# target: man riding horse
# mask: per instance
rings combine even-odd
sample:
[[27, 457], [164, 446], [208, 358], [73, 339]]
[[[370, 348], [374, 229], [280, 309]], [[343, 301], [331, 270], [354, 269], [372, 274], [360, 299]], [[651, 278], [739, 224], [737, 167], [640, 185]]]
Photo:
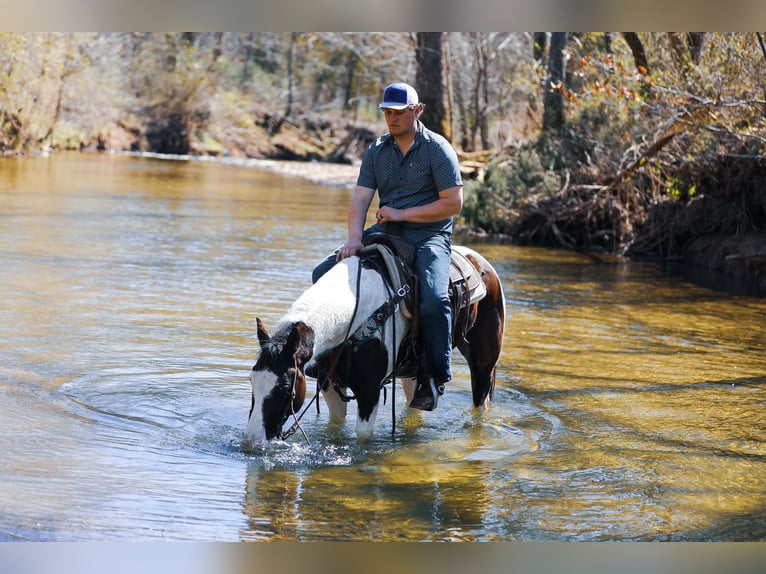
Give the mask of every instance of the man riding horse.
[[[363, 248], [362, 238], [371, 233], [380, 232], [397, 237], [413, 245], [415, 249], [414, 273], [418, 277], [420, 333], [430, 374], [416, 389], [409, 407], [429, 411], [436, 408], [439, 395], [444, 393], [445, 384], [451, 380], [451, 311], [448, 291], [453, 217], [461, 212], [463, 201], [462, 181], [456, 152], [444, 137], [426, 128], [419, 119], [424, 108], [414, 87], [398, 82], [386, 86], [379, 109], [383, 111], [389, 131], [371, 144], [364, 154], [356, 186], [352, 195], [348, 212], [348, 240], [314, 269], [312, 277], [314, 283], [339, 261], [360, 253]], [[368, 209], [377, 190], [379, 198], [375, 224], [364, 230]], [[316, 369], [309, 365], [306, 374], [316, 376]]]

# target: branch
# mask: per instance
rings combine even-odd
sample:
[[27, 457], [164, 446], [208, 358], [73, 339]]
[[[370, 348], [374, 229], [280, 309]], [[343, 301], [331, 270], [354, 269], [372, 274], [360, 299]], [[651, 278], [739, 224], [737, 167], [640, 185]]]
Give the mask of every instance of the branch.
[[674, 124], [663, 136], [658, 139], [643, 153], [627, 167], [621, 170], [611, 178], [607, 179], [607, 184], [605, 191], [610, 192], [614, 190], [618, 184], [631, 175], [640, 167], [644, 164], [647, 159], [654, 156], [663, 148], [677, 135], [686, 129], [679, 129], [678, 125]]
[[763, 39], [762, 35], [760, 32], [756, 32], [765, 61], [766, 59], [766, 46]]

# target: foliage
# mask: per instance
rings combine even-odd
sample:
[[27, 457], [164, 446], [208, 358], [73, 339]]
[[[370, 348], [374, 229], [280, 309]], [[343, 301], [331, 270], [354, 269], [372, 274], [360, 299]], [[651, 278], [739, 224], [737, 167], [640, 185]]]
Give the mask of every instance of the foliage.
[[[315, 121], [316, 116], [338, 123], [342, 130], [353, 124], [385, 126], [376, 106], [382, 86], [394, 79], [415, 82], [415, 35], [406, 33], [146, 33], [56, 34], [0, 33], [0, 149], [5, 152], [28, 151], [73, 141], [71, 136], [78, 131], [81, 145], [91, 147], [120, 130], [134, 134], [133, 148], [181, 152], [194, 145], [198, 134], [220, 134], [219, 143], [234, 154], [244, 151], [239, 147], [232, 150], [224, 135], [229, 126], [212, 123], [219, 117], [214, 108], [224, 101], [239, 101], [246, 113], [255, 114], [254, 123], [266, 125], [266, 138], [272, 138], [287, 122]], [[507, 33], [448, 34], [452, 54], [450, 74], [454, 85], [453, 134], [470, 149], [491, 149], [509, 145], [530, 135], [530, 120], [525, 114], [528, 98], [535, 90], [527, 35]], [[253, 154], [274, 149], [266, 140], [247, 147]]]
[[467, 181], [465, 187], [465, 198], [462, 219], [473, 227], [488, 233], [510, 233], [509, 225], [518, 214], [521, 207], [552, 196], [561, 188], [560, 176], [552, 167], [556, 162], [552, 150], [544, 145], [527, 145], [511, 155], [502, 155], [489, 162], [483, 182]]
[[[763, 178], [766, 137], [766, 57], [755, 34], [709, 34], [697, 61], [677, 54], [678, 44], [669, 34], [643, 34], [642, 41], [649, 47], [650, 69], [636, 69], [626, 43], [615, 41], [609, 54], [592, 35], [578, 35], [569, 48], [569, 82], [560, 88], [567, 103], [567, 122], [559, 132], [545, 133], [488, 169], [484, 180], [467, 188], [469, 208], [465, 220], [468, 225], [511, 235], [520, 240], [638, 255], [678, 256], [691, 236], [703, 232], [735, 235], [762, 231], [765, 223]], [[541, 186], [540, 181], [559, 182], [559, 191], [554, 184]]]

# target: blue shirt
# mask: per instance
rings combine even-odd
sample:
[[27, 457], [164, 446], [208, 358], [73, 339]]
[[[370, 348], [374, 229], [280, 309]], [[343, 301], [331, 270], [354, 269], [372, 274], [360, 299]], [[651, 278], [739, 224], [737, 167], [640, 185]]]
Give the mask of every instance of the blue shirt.
[[[419, 120], [415, 138], [405, 157], [392, 136], [388, 133], [375, 140], [368, 148], [363, 157], [356, 185], [377, 190], [380, 200], [379, 205], [402, 209], [429, 204], [439, 199], [439, 192], [463, 184], [456, 152], [444, 137], [427, 129]], [[412, 223], [408, 222], [395, 224], [397, 230], [407, 230], [432, 233], [443, 232], [451, 233], [454, 219], [450, 217], [440, 221], [427, 223]]]

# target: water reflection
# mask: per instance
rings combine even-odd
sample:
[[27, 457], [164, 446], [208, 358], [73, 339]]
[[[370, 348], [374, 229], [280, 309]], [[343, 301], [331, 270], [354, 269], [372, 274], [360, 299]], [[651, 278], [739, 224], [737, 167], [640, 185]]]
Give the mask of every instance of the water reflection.
[[766, 302], [745, 293], [722, 293], [660, 272], [653, 265], [619, 262], [575, 253], [474, 242], [501, 274], [508, 303], [508, 326], [493, 405], [486, 413], [471, 409], [469, 370], [456, 356], [454, 382], [435, 413], [408, 412], [399, 393], [395, 418], [384, 408], [373, 441], [358, 443], [353, 433], [353, 411], [346, 423], [329, 423], [325, 408], [303, 419], [310, 446], [299, 437], [252, 454], [239, 449], [250, 400], [247, 374], [256, 356], [255, 316], [272, 325], [310, 282], [310, 268], [342, 239], [349, 190], [322, 187], [248, 168], [213, 163], [76, 154], [43, 159], [4, 160], [0, 176], [0, 390], [4, 413], [0, 420], [0, 500], [0, 540], [754, 540], [766, 538], [766, 332]]
[[374, 459], [358, 460], [353, 464], [323, 465], [312, 468], [286, 468], [267, 469], [258, 464], [251, 465], [246, 482], [246, 512], [250, 519], [248, 531], [242, 534], [247, 538], [277, 541], [360, 540], [393, 541], [436, 540], [465, 541], [485, 539], [485, 517], [490, 511], [490, 498], [486, 495], [488, 468], [481, 460], [456, 465], [444, 460], [438, 464], [420, 465], [412, 457], [412, 452], [393, 455], [377, 452]]

